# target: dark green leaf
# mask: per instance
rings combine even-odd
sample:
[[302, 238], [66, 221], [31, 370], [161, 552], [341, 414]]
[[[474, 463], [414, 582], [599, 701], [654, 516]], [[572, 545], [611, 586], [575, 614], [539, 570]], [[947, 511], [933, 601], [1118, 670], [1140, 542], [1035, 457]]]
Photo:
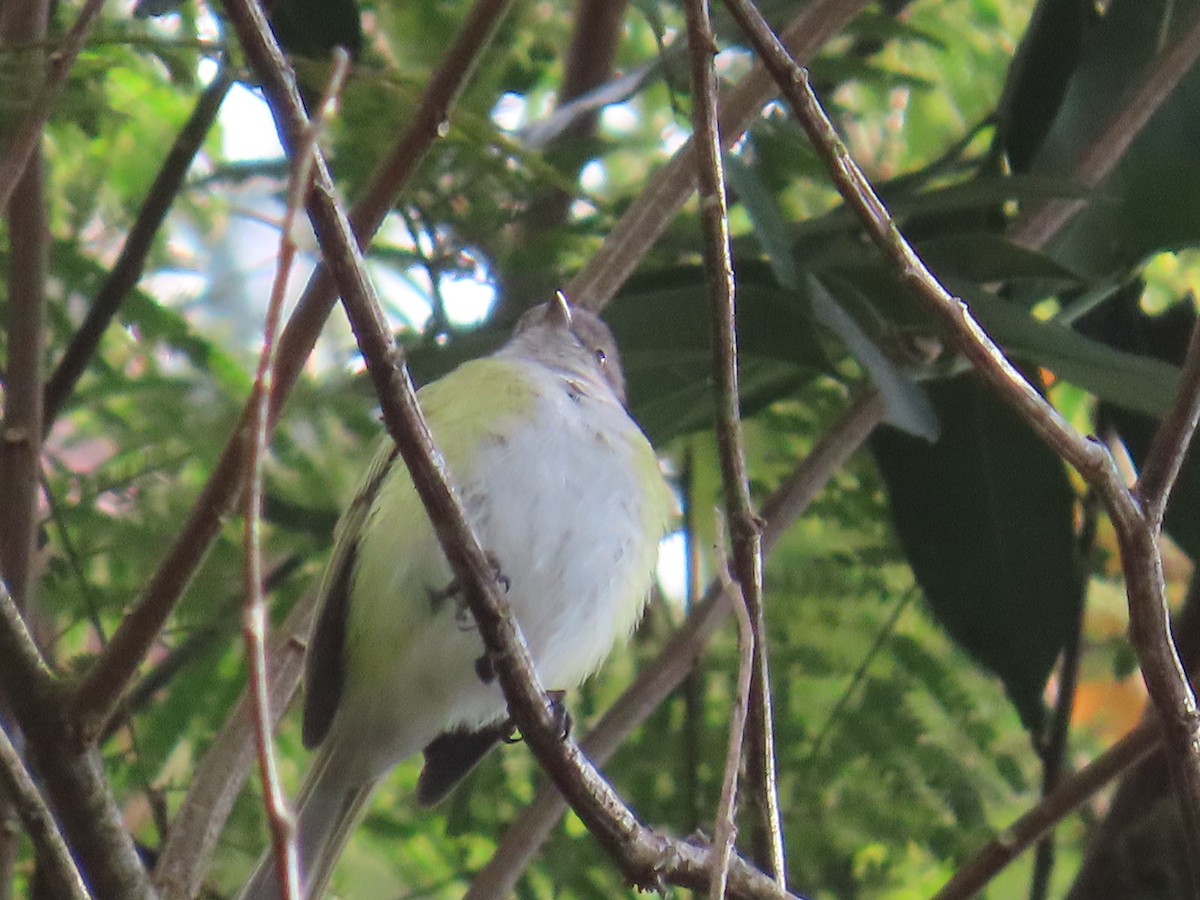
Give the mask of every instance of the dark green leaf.
[[930, 386], [931, 397], [943, 425], [941, 439], [933, 446], [885, 427], [872, 440], [872, 448], [888, 489], [897, 534], [934, 614], [955, 640], [977, 660], [999, 676], [1026, 726], [1036, 731], [1043, 719], [1042, 689], [1060, 652], [1077, 625], [1083, 591], [1073, 529], [1074, 500], [1061, 462], [1032, 432], [1028, 426], [970, 375]]

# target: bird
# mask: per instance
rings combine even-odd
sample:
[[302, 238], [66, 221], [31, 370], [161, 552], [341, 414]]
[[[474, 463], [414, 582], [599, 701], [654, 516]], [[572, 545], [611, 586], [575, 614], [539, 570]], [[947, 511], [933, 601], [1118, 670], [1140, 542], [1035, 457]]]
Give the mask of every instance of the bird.
[[[598, 315], [568, 303], [561, 293], [521, 315], [508, 342], [491, 355], [469, 361], [417, 391], [419, 404], [475, 535], [497, 569], [497, 581], [518, 623], [542, 685], [559, 697], [595, 672], [615, 645], [627, 641], [646, 604], [653, 583], [659, 542], [666, 533], [676, 503], [650, 442], [626, 409], [625, 384], [615, 339]], [[302, 874], [302, 898], [320, 898], [374, 788], [402, 760], [424, 753], [415, 799], [424, 808], [441, 801], [490, 750], [512, 733], [504, 696], [486, 670], [483, 643], [395, 443], [385, 435], [357, 494], [338, 522], [306, 656], [302, 732], [303, 744], [316, 755], [296, 802], [296, 835]], [[281, 895], [270, 850], [239, 896], [240, 900], [274, 900]]]

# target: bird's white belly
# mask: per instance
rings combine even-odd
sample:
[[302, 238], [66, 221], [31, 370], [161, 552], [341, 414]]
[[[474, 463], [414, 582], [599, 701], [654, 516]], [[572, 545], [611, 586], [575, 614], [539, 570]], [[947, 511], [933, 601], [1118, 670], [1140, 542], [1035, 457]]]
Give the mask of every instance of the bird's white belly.
[[[510, 428], [489, 437], [490, 445], [468, 477], [459, 482], [450, 458], [451, 473], [481, 545], [498, 564], [500, 578], [545, 689], [572, 689], [598, 666], [619, 636], [627, 634], [639, 616], [650, 584], [657, 537], [643, 510], [644, 498], [622, 429], [635, 428], [619, 408], [555, 389], [539, 399], [539, 426]], [[330, 738], [373, 736], [354, 753], [363, 777], [373, 777], [420, 749], [437, 735], [456, 727], [473, 727], [505, 717], [505, 704], [498, 684], [481, 680], [482, 643], [460, 593], [446, 592], [453, 578], [427, 523], [426, 564], [397, 558], [388, 604], [424, 604], [399, 614], [372, 616], [379, 632], [370, 636], [371, 653], [384, 652], [386, 666], [371, 666], [382, 679], [356, 678], [354, 684], [372, 684], [370, 696], [345, 697]], [[424, 584], [423, 596], [412, 597], [415, 583]], [[412, 554], [411, 536], [400, 545]]]

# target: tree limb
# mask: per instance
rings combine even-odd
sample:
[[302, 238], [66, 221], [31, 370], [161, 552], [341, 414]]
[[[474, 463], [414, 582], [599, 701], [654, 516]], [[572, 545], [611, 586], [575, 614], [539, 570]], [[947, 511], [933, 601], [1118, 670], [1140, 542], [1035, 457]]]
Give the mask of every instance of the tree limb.
[[[604, 764], [627, 738], [680, 686], [702, 657], [708, 642], [730, 613], [733, 600], [724, 583], [715, 580], [679, 630], [581, 742], [581, 749], [598, 764]], [[763, 551], [768, 555], [789, 528], [801, 517], [822, 488], [866, 440], [882, 419], [884, 408], [878, 392], [870, 391], [860, 399], [835, 423], [763, 505]], [[554, 782], [544, 782], [500, 842], [491, 860], [474, 878], [464, 900], [500, 900], [514, 892], [519, 878], [567, 807]]]
[[[717, 119], [717, 84], [713, 61], [717, 51], [706, 0], [687, 0], [685, 7], [691, 73], [693, 138], [703, 240], [703, 252], [712, 318], [713, 376], [716, 392], [716, 434], [735, 577], [749, 624], [750, 677], [747, 776], [758, 816], [755, 822], [754, 859], [785, 888], [786, 872], [776, 773], [768, 658], [762, 591], [761, 524], [753, 511], [740, 417], [734, 280], [720, 134]], [[718, 898], [724, 886], [723, 866], [714, 875], [712, 893]], [[726, 797], [723, 789], [722, 802], [734, 803], [734, 794]], [[736, 772], [726, 775], [736, 787]], [[724, 854], [729, 850], [718, 843], [718, 851]]]
[[867, 232], [900, 278], [941, 322], [959, 350], [976, 367], [998, 395], [1016, 409], [1041, 439], [1085, 478], [1104, 503], [1117, 534], [1130, 609], [1130, 630], [1150, 695], [1163, 718], [1169, 758], [1173, 760], [1193, 858], [1200, 861], [1200, 711], [1173, 644], [1166, 610], [1161, 555], [1156, 542], [1158, 530], [1143, 514], [1140, 504], [1126, 487], [1111, 456], [1101, 444], [1082, 436], [1026, 381], [974, 319], [965, 303], [949, 294], [933, 276], [896, 227], [887, 210], [844, 147], [812, 91], [806, 71], [797, 66], [749, 0], [726, 0], [726, 4], [779, 84], [794, 115], [805, 130], [848, 206], [858, 214]]
[[68, 900], [90, 900], [90, 895], [48, 808], [45, 804], [22, 760], [4, 728], [0, 726], [0, 786], [4, 787], [6, 796], [15, 807], [26, 830], [34, 844], [40, 861], [54, 874], [58, 888]]
[[[224, 518], [234, 507], [242, 491], [246, 429], [251, 408], [249, 401], [182, 528], [135, 604], [102, 654], [82, 680], [72, 699], [72, 712], [84, 737], [99, 735], [118, 706], [135, 673], [219, 533]], [[365, 245], [379, 228], [402, 188], [435, 140], [453, 102], [465, 84], [512, 0], [477, 0], [425, 88], [410, 125], [378, 169], [351, 212], [350, 221], [359, 241]], [[335, 280], [326, 265], [320, 265], [311, 277], [280, 337], [270, 402], [269, 426], [274, 424], [336, 300]]]

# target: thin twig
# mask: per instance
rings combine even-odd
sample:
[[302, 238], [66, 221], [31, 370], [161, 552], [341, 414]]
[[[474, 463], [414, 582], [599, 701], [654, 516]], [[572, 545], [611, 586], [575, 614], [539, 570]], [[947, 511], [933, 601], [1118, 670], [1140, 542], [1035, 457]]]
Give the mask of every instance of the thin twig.
[[[1097, 188], [1112, 171], [1135, 139], [1200, 57], [1200, 15], [1197, 15], [1181, 38], [1151, 64], [1119, 107], [1119, 111], [1079, 158], [1069, 176], [1073, 183], [1088, 188]], [[1030, 248], [1040, 248], [1088, 204], [1087, 199], [1063, 199], [1045, 203], [1020, 216], [1011, 226], [1010, 235], [1014, 241]]]
[[0, 784], [5, 790], [6, 797], [15, 807], [21, 820], [35, 847], [39, 860], [53, 872], [59, 889], [71, 900], [90, 900], [91, 896], [50, 812], [37, 789], [19, 754], [0, 722]]
[[[250, 399], [181, 530], [129, 614], [125, 617], [107, 648], [84, 677], [71, 700], [72, 715], [85, 739], [99, 735], [116, 709], [142, 661], [218, 535], [225, 517], [234, 509], [243, 487], [245, 440], [252, 403]], [[421, 159], [437, 139], [448, 110], [465, 85], [477, 61], [489, 43], [512, 0], [477, 0], [424, 90], [412, 120], [351, 211], [350, 221], [359, 242], [364, 246], [377, 231]], [[273, 426], [337, 299], [336, 281], [323, 263], [315, 270], [279, 339], [270, 405], [269, 425]]]
[[1200, 321], [1193, 327], [1181, 372], [1179, 391], [1170, 409], [1156, 431], [1135, 489], [1151, 527], [1160, 529], [1171, 491], [1186, 457], [1200, 417]]
[[[496, 585], [493, 568], [474, 535], [447, 478], [445, 468], [423, 418], [400, 353], [388, 331], [348, 221], [336, 203], [328, 170], [318, 149], [314, 156], [314, 186], [307, 209], [327, 264], [336, 279], [346, 311], [382, 408], [384, 421], [434, 527], [439, 542], [476, 621], [479, 634], [514, 719], [542, 767], [559, 785], [588, 829], [635, 884], [656, 886], [664, 882], [693, 886], [707, 883], [710, 859], [707, 849], [666, 837], [642, 826], [571, 740], [563, 740], [560, 722], [540, 685], [518, 627]], [[259, 7], [253, 0], [226, 0], [225, 9], [274, 114], [285, 147], [294, 153], [307, 131], [305, 114], [290, 71]], [[735, 861], [730, 872], [731, 892], [738, 896], [786, 896], [785, 892], [744, 862]]]
[[312, 186], [315, 154], [325, 114], [341, 91], [349, 69], [349, 55], [337, 47], [324, 97], [298, 146], [290, 147], [291, 167], [277, 261], [265, 322], [263, 344], [255, 377], [247, 463], [245, 510], [245, 587], [244, 629], [255, 724], [255, 737], [263, 797], [281, 892], [289, 900], [298, 900], [300, 893], [300, 869], [295, 837], [295, 824], [278, 773], [274, 749], [265, 635], [267, 616], [263, 587], [260, 532], [264, 466], [268, 440], [268, 407], [276, 345], [275, 341], [296, 249], [293, 234], [296, 216]]
[[0, 209], [7, 207], [34, 151], [40, 145], [43, 129], [67, 80], [68, 74], [84, 44], [103, 5], [103, 0], [86, 0], [74, 24], [57, 49], [48, 57], [45, 81], [31, 99], [26, 116], [8, 144], [4, 156], [0, 161]]
[[[717, 51], [706, 0], [688, 0], [685, 5], [691, 71], [693, 138], [696, 158], [704, 257], [713, 325], [713, 374], [716, 391], [716, 432], [728, 523], [732, 545], [733, 569], [751, 626], [752, 677], [749, 713], [750, 726], [747, 780], [755, 794], [756, 823], [754, 856], [757, 864], [786, 887], [786, 869], [776, 775], [768, 658], [762, 592], [761, 524], [753, 510], [740, 418], [734, 281], [720, 135], [717, 119], [717, 83], [713, 62]], [[714, 876], [714, 889], [723, 876]]]
[[70, 848], [96, 894], [131, 900], [151, 900], [148, 878], [106, 784], [98, 754], [90, 750], [81, 751], [58, 714], [61, 691], [4, 583], [0, 578], [0, 681], [23, 732], [36, 749], [34, 760], [47, 796]]
[[[753, 674], [755, 666], [753, 625], [745, 604], [734, 602], [733, 607], [737, 624], [738, 667], [735, 693], [733, 698], [721, 794], [716, 812], [713, 842], [714, 861], [709, 890], [710, 900], [722, 900], [725, 896], [728, 867], [736, 836], [737, 786], [750, 701]], [[736, 584], [728, 583], [722, 588], [725, 593], [741, 594]], [[727, 571], [722, 563], [725, 581], [730, 581]]]
[[191, 114], [179, 133], [159, 170], [125, 239], [119, 255], [103, 285], [99, 289], [86, 316], [46, 384], [44, 404], [43, 435], [49, 431], [71, 392], [94, 355], [105, 331], [115, 316], [127, 294], [137, 285], [156, 236], [184, 182], [189, 169], [211, 128], [225, 96], [234, 82], [235, 74], [231, 66], [223, 65], [199, 97]]
[[1157, 721], [1146, 721], [1137, 726], [1079, 772], [1062, 780], [1055, 789], [1009, 827], [999, 833], [956, 870], [951, 878], [931, 900], [967, 900], [988, 884], [999, 872], [1067, 816], [1161, 744], [1162, 730]]
[[[31, 129], [27, 118], [18, 134], [8, 135], [6, 157], [22, 151], [21, 163], [0, 195], [0, 208], [7, 221], [8, 251], [4, 402], [2, 430], [0, 437], [0, 572], [19, 607], [28, 612], [30, 568], [35, 539], [41, 448], [41, 402], [48, 245], [49, 237], [41, 146], [43, 120], [35, 120]], [[49, 6], [46, 0], [35, 1], [6, 10], [0, 42], [39, 40], [45, 36]], [[11, 88], [31, 90], [45, 68], [44, 55], [36, 51], [27, 58]], [[28, 148], [18, 152], [18, 144], [25, 139], [28, 130]]]
[[30, 592], [30, 567], [35, 544], [41, 448], [42, 392], [42, 360], [48, 232], [42, 180], [44, 174], [40, 150], [32, 155], [15, 191], [9, 211], [9, 253], [7, 327], [3, 432], [0, 445], [0, 571], [21, 608], [27, 608]]
[[[694, 670], [708, 642], [733, 608], [732, 596], [723, 590], [721, 582], [714, 582], [681, 628], [606, 713], [580, 746], [589, 758], [600, 764], [607, 762], [634, 729], [643, 724]], [[882, 418], [883, 406], [876, 391], [872, 391], [854, 404], [830, 429], [763, 506], [763, 548], [768, 555], [790, 526], [802, 516], [820, 490], [861, 446]], [[565, 810], [566, 803], [553, 782], [545, 782], [503, 838], [492, 858], [473, 880], [464, 900], [499, 900], [512, 894], [522, 873]]]
[[812, 738], [810, 746], [798, 771], [815, 771], [813, 764], [828, 737], [842, 721], [841, 717], [859, 688], [864, 682], [871, 667], [893, 634], [899, 619], [919, 592], [918, 587], [914, 585], [899, 598], [850, 678], [845, 688], [841, 692], [822, 725]]
[[[160, 853], [153, 873], [154, 883], [163, 900], [191, 900], [200, 893], [206, 871], [228, 817], [257, 759], [253, 703], [248, 686], [196, 768]], [[311, 590], [300, 599], [276, 631], [268, 651], [270, 703], [273, 728], [297, 690], [302, 675], [305, 644], [316, 608], [317, 590]]]
[[1020, 374], [973, 318], [965, 303], [949, 294], [937, 281], [898, 230], [884, 205], [846, 150], [813, 93], [806, 72], [796, 65], [749, 0], [724, 0], [782, 89], [788, 104], [830, 172], [834, 184], [899, 277], [939, 319], [961, 353], [971, 361], [1002, 399], [1012, 405], [1044, 442], [1083, 476], [1102, 498], [1117, 534], [1130, 609], [1130, 632], [1150, 695], [1163, 718], [1169, 759], [1173, 761], [1192, 856], [1200, 860], [1200, 712], [1173, 643], [1165, 603], [1161, 553], [1156, 543], [1157, 531], [1147, 521], [1139, 503], [1127, 489], [1111, 456], [1100, 443], [1082, 437]]
[[[653, 177], [606, 237], [603, 244], [564, 290], [574, 303], [595, 310], [603, 309], [666, 230], [695, 189], [694, 143], [689, 139]], [[867, 0], [814, 0], [804, 5], [783, 31], [783, 41], [798, 60], [809, 61], [825, 43], [867, 6]], [[744, 132], [778, 91], [764, 67], [757, 65], [721, 98], [719, 124], [724, 148], [728, 149]]]

